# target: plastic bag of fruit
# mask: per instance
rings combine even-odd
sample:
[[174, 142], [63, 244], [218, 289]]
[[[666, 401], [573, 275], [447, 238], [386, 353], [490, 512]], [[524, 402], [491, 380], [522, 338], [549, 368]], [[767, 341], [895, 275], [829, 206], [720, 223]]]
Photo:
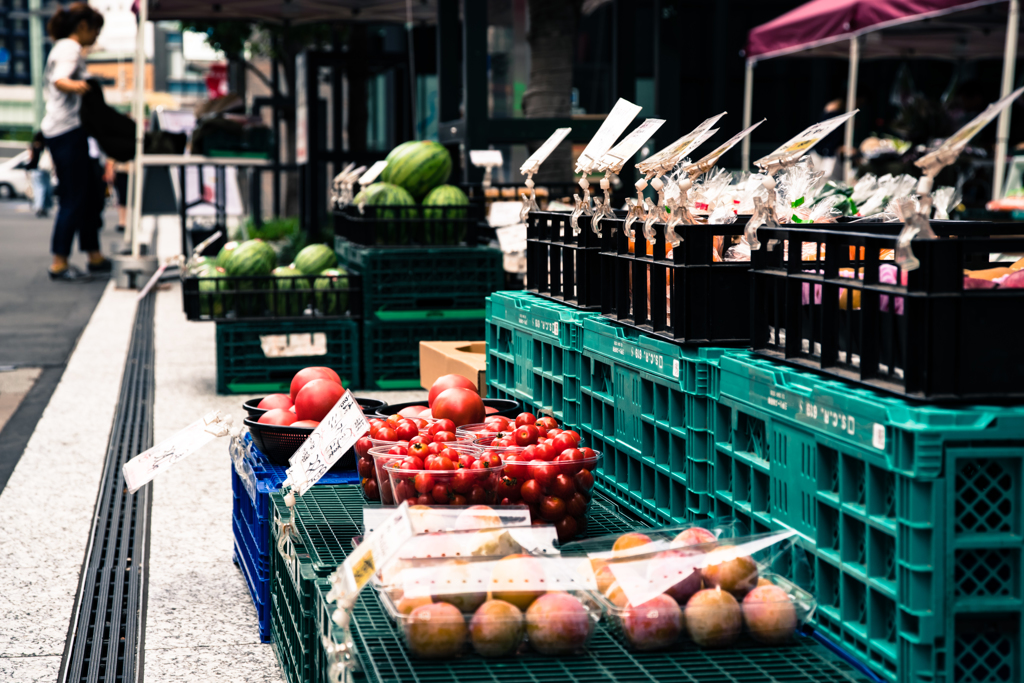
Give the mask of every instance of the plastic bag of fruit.
[[753, 535], [731, 536], [728, 529], [691, 526], [643, 530], [620, 535], [588, 539], [562, 548], [564, 553], [584, 555], [589, 559], [576, 565], [579, 574], [594, 577], [595, 598], [603, 605], [613, 628], [632, 650], [658, 650], [686, 642], [703, 648], [741, 646], [745, 643], [779, 645], [790, 642], [800, 626], [812, 616], [816, 606], [812, 593], [798, 583], [810, 574], [803, 554], [795, 551], [795, 532], [789, 530]]
[[429, 559], [407, 562], [402, 570], [391, 575], [380, 595], [385, 608], [401, 627], [406, 648], [413, 656], [435, 659], [474, 653], [483, 657], [506, 657], [532, 650], [546, 655], [569, 656], [583, 652], [602, 615], [602, 608], [593, 595], [593, 585], [575, 573], [563, 557], [516, 553], [501, 557]]

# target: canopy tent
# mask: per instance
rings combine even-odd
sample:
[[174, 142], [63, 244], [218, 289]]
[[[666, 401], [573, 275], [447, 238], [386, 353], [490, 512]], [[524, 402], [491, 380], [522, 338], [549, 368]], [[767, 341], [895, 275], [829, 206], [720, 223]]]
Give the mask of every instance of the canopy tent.
[[[746, 53], [744, 120], [748, 126], [751, 116], [753, 69], [758, 61], [779, 57], [836, 57], [849, 59], [849, 76], [846, 101], [848, 111], [854, 109], [859, 61], [865, 59], [896, 58], [925, 58], [951, 60], [995, 58], [1002, 56], [1004, 61], [1001, 97], [1009, 94], [1013, 87], [1019, 19], [1019, 0], [813, 0], [749, 32]], [[994, 194], [1001, 190], [1011, 112], [1007, 110], [1000, 116], [997, 137]], [[845, 145], [853, 146], [853, 120], [846, 123]], [[742, 152], [744, 169], [749, 167], [749, 141], [745, 140]], [[844, 161], [844, 175], [850, 179], [852, 169], [850, 159]]]

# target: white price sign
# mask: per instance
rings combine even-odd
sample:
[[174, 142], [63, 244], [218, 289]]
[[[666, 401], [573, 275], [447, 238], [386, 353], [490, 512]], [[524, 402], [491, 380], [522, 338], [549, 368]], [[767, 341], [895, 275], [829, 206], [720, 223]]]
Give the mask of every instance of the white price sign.
[[597, 166], [598, 170], [603, 171], [609, 170], [613, 173], [618, 174], [627, 160], [637, 153], [644, 143], [664, 124], [666, 120], [656, 119], [647, 119], [616, 145], [601, 157]]
[[766, 119], [761, 120], [738, 133], [726, 142], [701, 159], [697, 162], [686, 167], [684, 171], [692, 175], [695, 173], [706, 173], [717, 163], [718, 159], [765, 121]]
[[473, 165], [477, 167], [503, 166], [503, 156], [501, 150], [470, 150], [470, 160]]
[[714, 133], [710, 128], [727, 113], [723, 112], [717, 115], [707, 119], [692, 131], [638, 164], [637, 168], [644, 174], [659, 172], [667, 173], [673, 169], [677, 163]]
[[570, 127], [558, 128], [526, 161], [520, 168], [521, 174], [534, 173], [538, 172], [540, 166], [554, 150], [572, 130]]
[[173, 436], [134, 457], [123, 465], [122, 471], [129, 493], [134, 493], [161, 473], [216, 438], [228, 435], [232, 419], [230, 415], [222, 416], [220, 411], [212, 411]]
[[369, 423], [351, 392], [347, 390], [339, 401], [297, 451], [289, 459], [291, 466], [286, 470], [287, 476], [285, 484], [291, 487], [293, 494], [302, 495], [318, 481], [369, 429]]
[[851, 112], [812, 125], [769, 154], [754, 162], [756, 166], [770, 172], [774, 167], [787, 162], [795, 162], [801, 158], [807, 153], [822, 139], [857, 113], [860, 109], [856, 109]]
[[575, 171], [577, 173], [588, 173], [596, 166], [597, 162], [612, 146], [636, 115], [641, 111], [642, 107], [620, 98], [578, 159]]
[[414, 528], [410, 517], [408, 502], [403, 502], [390, 516], [365, 536], [363, 540], [347, 557], [332, 580], [336, 588], [339, 578], [343, 595], [352, 596], [358, 593], [370, 580], [377, 570], [389, 561], [415, 534]]
[[358, 178], [358, 183], [363, 186], [373, 183], [377, 179], [388, 163], [386, 160], [378, 160], [364, 173]]
[[971, 139], [1024, 92], [1024, 88], [1019, 88], [1005, 97], [991, 104], [980, 114], [943, 142], [939, 148], [915, 161], [915, 165], [925, 170], [926, 174], [934, 176], [942, 168], [952, 163]]

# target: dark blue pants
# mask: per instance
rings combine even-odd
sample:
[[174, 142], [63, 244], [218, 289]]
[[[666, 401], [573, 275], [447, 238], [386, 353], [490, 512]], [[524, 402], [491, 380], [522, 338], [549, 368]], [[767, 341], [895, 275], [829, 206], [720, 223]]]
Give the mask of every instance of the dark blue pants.
[[102, 213], [104, 202], [102, 180], [96, 161], [89, 156], [87, 137], [83, 128], [79, 128], [46, 140], [54, 165], [58, 181], [59, 207], [55, 222], [51, 243], [51, 254], [67, 257], [70, 253], [74, 236], [78, 232], [80, 249], [84, 252], [100, 251], [98, 232], [102, 225]]

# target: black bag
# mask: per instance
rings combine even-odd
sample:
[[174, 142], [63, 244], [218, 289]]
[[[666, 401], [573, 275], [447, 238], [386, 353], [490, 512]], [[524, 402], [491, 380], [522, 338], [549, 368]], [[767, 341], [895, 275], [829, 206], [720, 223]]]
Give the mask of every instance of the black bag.
[[83, 128], [88, 135], [94, 138], [107, 156], [119, 162], [131, 161], [135, 154], [135, 146], [136, 124], [131, 118], [122, 114], [106, 104], [100, 82], [96, 79], [89, 79], [90, 88], [82, 97], [80, 116]]

